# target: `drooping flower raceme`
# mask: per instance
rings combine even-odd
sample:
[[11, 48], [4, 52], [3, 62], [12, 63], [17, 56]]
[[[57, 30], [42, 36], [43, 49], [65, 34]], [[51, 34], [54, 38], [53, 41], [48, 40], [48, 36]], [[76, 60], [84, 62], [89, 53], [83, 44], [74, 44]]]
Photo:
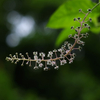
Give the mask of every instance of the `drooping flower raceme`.
[[[84, 47], [85, 42], [81, 40], [83, 39], [81, 38], [87, 38], [89, 34], [87, 33], [82, 34], [81, 31], [85, 28], [90, 29], [90, 27], [87, 23], [89, 20], [91, 23], [92, 19], [90, 17], [87, 21], [86, 18], [90, 12], [100, 4], [100, 2], [91, 9], [86, 10], [89, 12], [85, 13], [81, 10], [83, 9], [79, 9], [79, 12], [81, 12], [86, 15], [85, 16], [83, 19], [79, 17], [77, 18], [72, 19], [75, 21], [78, 21], [80, 24], [81, 25], [75, 28], [74, 27], [73, 25], [71, 28], [71, 29], [75, 30], [76, 34], [74, 36], [71, 34], [69, 35], [69, 39], [70, 38], [74, 39], [74, 43], [73, 44], [68, 42], [69, 41], [65, 41], [63, 45], [58, 50], [54, 49], [53, 51], [49, 51], [46, 57], [46, 54], [42, 52], [38, 53], [39, 52], [33, 52], [33, 59], [31, 58], [27, 52], [26, 53], [27, 58], [26, 59], [22, 53], [17, 54], [19, 53], [15, 53], [15, 55], [10, 54], [8, 58], [7, 56], [6, 59], [7, 61], [11, 61], [11, 63], [15, 63], [16, 64], [20, 61], [22, 61], [21, 67], [22, 66], [25, 64], [31, 66], [32, 66], [33, 61], [35, 64], [35, 66], [33, 66], [33, 69], [36, 69], [34, 70], [38, 69], [43, 68], [44, 71], [48, 71], [49, 70], [51, 66], [55, 69], [59, 69], [59, 65], [63, 65], [67, 63], [71, 64], [71, 62], [72, 64], [74, 60], [76, 55], [74, 52], [73, 54], [74, 50], [78, 50], [81, 51], [82, 47], [83, 45]], [[45, 59], [45, 57], [47, 58], [49, 59]]]

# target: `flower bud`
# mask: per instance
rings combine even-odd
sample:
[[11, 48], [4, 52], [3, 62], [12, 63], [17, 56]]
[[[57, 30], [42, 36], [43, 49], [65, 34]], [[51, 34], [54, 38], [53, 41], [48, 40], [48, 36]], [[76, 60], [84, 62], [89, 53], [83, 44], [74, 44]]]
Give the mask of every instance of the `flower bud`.
[[80, 20], [82, 18], [79, 17], [76, 19]]
[[74, 22], [75, 21], [78, 19], [74, 18]]
[[82, 48], [81, 46], [78, 47], [79, 49], [80, 52]]
[[59, 66], [57, 66], [55, 67], [53, 68], [57, 70], [59, 69]]
[[89, 12], [93, 11], [89, 8], [89, 9], [86, 10]]
[[80, 27], [76, 27], [79, 29], [80, 29]]
[[72, 36], [72, 34], [71, 34], [67, 37], [71, 38]]
[[84, 26], [87, 27], [89, 25], [85, 23]]
[[74, 29], [74, 26], [72, 26], [71, 29]]
[[89, 19], [90, 23], [92, 20], [90, 17]]
[[82, 12], [82, 9], [79, 9], [79, 12]]
[[92, 27], [88, 26], [88, 30], [89, 29]]
[[65, 41], [64, 43], [65, 47], [68, 43], [68, 41]]

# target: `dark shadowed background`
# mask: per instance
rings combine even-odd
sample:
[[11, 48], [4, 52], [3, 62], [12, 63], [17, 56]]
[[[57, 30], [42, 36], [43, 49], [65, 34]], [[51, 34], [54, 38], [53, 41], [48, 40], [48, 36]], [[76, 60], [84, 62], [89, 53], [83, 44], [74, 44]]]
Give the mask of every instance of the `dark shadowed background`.
[[[29, 67], [26, 65], [22, 67], [20, 62], [16, 65], [6, 61], [5, 58], [11, 54], [15, 54], [16, 52], [26, 54], [24, 53], [29, 52], [29, 55], [32, 56], [32, 52], [35, 51], [49, 53], [47, 52], [54, 49], [55, 48], [59, 48], [55, 46], [56, 42], [57, 39], [62, 29], [63, 28], [55, 29], [51, 29], [46, 27], [47, 24], [51, 15], [55, 12], [58, 7], [63, 4], [67, 0], [0, 0], [0, 100], [100, 100], [100, 34], [100, 15], [97, 19], [97, 23], [99, 23], [99, 24], [95, 24], [94, 26], [98, 25], [99, 31], [95, 33], [95, 29], [93, 34], [90, 29], [89, 33], [89, 37], [83, 40], [86, 42], [81, 52], [76, 52], [76, 57], [74, 61], [74, 63], [62, 66], [61, 65], [59, 70], [51, 70], [46, 72], [42, 70], [33, 70], [33, 66]], [[75, 8], [75, 4], [73, 4], [74, 6], [70, 5], [70, 7]], [[79, 3], [77, 0], [76, 0], [76, 4]], [[95, 0], [93, 1], [97, 2], [99, 1]], [[84, 0], [80, 0], [81, 3], [81, 1], [86, 1]], [[74, 15], [73, 13], [73, 17], [74, 19]], [[61, 46], [59, 43], [59, 47]]]

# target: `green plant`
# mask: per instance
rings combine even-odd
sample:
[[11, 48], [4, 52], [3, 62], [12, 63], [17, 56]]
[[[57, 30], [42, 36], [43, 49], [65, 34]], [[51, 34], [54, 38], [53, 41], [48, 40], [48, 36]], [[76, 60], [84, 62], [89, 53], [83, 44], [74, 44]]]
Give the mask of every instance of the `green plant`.
[[[57, 65], [61, 64], [59, 65], [63, 65], [67, 63], [68, 61], [70, 65], [71, 64], [75, 58], [75, 55], [77, 54], [73, 53], [73, 50], [77, 50], [81, 51], [82, 47], [80, 46], [84, 46], [85, 42], [81, 40], [83, 39], [81, 38], [85, 38], [88, 37], [88, 33], [87, 32], [84, 34], [81, 33], [84, 28], [90, 29], [90, 26], [86, 23], [90, 21], [91, 23], [92, 19], [90, 17], [87, 21], [86, 19], [89, 13], [95, 9], [100, 3], [99, 1], [99, 3], [95, 5], [91, 10], [90, 7], [87, 11], [87, 13], [83, 12], [82, 9], [79, 9], [79, 12], [83, 13], [85, 16], [82, 20], [80, 17], [76, 18], [74, 18], [74, 21], [78, 21], [80, 24], [81, 25], [75, 28], [74, 27], [73, 25], [71, 28], [71, 29], [75, 30], [76, 33], [73, 37], [72, 33], [70, 36], [69, 34], [69, 38], [70, 38], [74, 39], [74, 43], [72, 44], [67, 41], [65, 41], [64, 45], [60, 46], [62, 47], [57, 50], [55, 48], [53, 51], [49, 51], [47, 55], [48, 59], [43, 58], [45, 57], [45, 53], [41, 52], [41, 54], [40, 52], [38, 57], [38, 53], [39, 52], [33, 52], [33, 57], [34, 55], [33, 60], [28, 54], [27, 52], [26, 54], [27, 58], [25, 58], [25, 56], [20, 53], [19, 54], [21, 58], [20, 59], [17, 52], [16, 54], [12, 56], [12, 54], [8, 55], [11, 57], [6, 57], [6, 60], [16, 64], [20, 61], [22, 61], [21, 67], [22, 66], [23, 66], [26, 61], [27, 66], [28, 65], [31, 66], [33, 65], [30, 63], [35, 62], [35, 67], [34, 65], [33, 69], [37, 69], [42, 68], [46, 71], [50, 69], [48, 66], [53, 66], [55, 70], [56, 69], [57, 69], [60, 67]], [[39, 56], [41, 57], [40, 59]]]

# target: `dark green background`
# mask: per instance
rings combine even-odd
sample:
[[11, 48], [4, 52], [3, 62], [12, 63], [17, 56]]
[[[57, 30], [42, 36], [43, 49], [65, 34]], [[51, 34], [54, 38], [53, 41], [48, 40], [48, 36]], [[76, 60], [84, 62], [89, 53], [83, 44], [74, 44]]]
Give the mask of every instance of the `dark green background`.
[[[49, 20], [50, 16], [55, 12], [58, 7], [66, 1], [67, 0], [0, 0], [0, 100], [100, 100], [100, 34], [100, 30], [98, 34], [92, 33], [94, 32], [89, 31], [89, 35], [90, 34], [88, 38], [83, 40], [86, 42], [81, 52], [76, 52], [77, 55], [74, 61], [71, 65], [67, 64], [63, 66], [62, 67], [61, 65], [59, 70], [51, 70], [46, 72], [42, 70], [38, 70], [36, 71], [26, 65], [22, 67], [20, 62], [16, 65], [9, 62], [5, 61], [6, 55], [7, 57], [10, 53], [13, 54], [22, 52], [24, 54], [29, 51], [29, 55], [32, 56], [32, 52], [35, 51], [41, 52], [42, 51], [46, 53], [50, 50], [52, 50], [55, 48], [59, 48], [55, 46], [56, 40], [62, 29], [53, 29], [45, 28], [46, 25]], [[13, 25], [7, 21], [7, 17], [11, 11], [15, 11], [19, 13], [20, 15], [25, 16], [30, 16], [34, 19], [35, 23], [35, 31], [31, 32], [31, 34], [26, 37], [22, 38], [18, 46], [15, 47], [11, 47], [7, 45], [6, 40], [7, 36], [11, 33]], [[96, 19], [98, 19], [98, 23], [100, 24], [100, 16]], [[76, 1], [78, 4], [77, 0]], [[71, 6], [74, 7], [76, 6]], [[74, 13], [73, 16], [74, 18]]]

